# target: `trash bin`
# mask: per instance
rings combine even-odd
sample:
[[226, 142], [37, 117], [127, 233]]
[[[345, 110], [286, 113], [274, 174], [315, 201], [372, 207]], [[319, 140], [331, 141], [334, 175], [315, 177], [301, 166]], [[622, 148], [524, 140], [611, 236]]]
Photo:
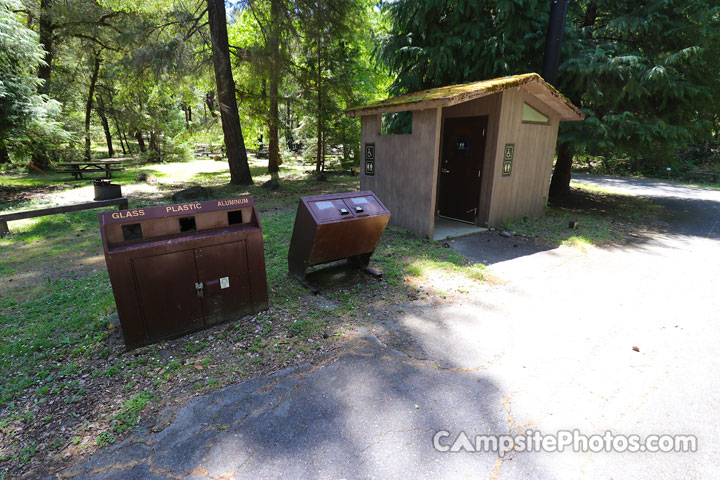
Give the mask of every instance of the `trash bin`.
[[380, 274], [369, 268], [369, 260], [380, 240], [390, 218], [390, 213], [372, 191], [361, 191], [317, 196], [302, 197], [299, 202], [288, 256], [289, 272], [303, 282], [309, 267], [343, 259], [347, 259], [375, 276]]
[[121, 188], [120, 184], [112, 184], [109, 179], [93, 179], [94, 193], [94, 201], [114, 199], [122, 197]]
[[99, 213], [101, 232], [106, 262], [127, 349], [188, 333], [266, 309], [268, 305], [263, 237], [257, 211], [251, 196]]

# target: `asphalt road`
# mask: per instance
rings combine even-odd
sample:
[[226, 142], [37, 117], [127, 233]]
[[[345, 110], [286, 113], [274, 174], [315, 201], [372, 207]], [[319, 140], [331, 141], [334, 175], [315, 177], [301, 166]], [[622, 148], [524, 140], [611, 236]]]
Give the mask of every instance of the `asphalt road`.
[[[583, 251], [567, 247], [497, 256], [490, 269], [502, 282], [482, 286], [449, 302], [427, 301], [404, 306], [370, 330], [358, 330], [348, 348], [313, 366], [309, 365], [231, 386], [197, 399], [176, 412], [164, 412], [175, 419], [160, 433], [141, 429], [127, 439], [60, 473], [61, 478], [90, 479], [378, 478], [597, 479], [715, 479], [720, 468], [720, 360], [716, 344], [720, 336], [720, 234], [720, 192], [633, 180], [584, 176], [579, 180], [653, 198], [672, 212], [670, 232], [649, 237], [628, 246]], [[644, 453], [575, 451], [509, 452], [501, 458], [496, 452], [471, 452], [467, 442], [459, 452], [441, 452], [432, 447], [437, 431], [441, 449], [447, 449], [463, 431], [473, 443], [476, 435], [554, 434], [574, 430], [581, 435], [692, 435], [697, 441], [697, 452]], [[477, 236], [476, 255], [483, 256], [483, 235]]]

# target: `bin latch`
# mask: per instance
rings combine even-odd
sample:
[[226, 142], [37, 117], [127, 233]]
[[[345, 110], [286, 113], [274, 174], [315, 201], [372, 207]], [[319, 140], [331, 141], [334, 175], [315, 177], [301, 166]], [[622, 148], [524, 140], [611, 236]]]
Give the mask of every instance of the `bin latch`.
[[345, 215], [349, 214], [349, 211], [345, 208], [340, 208], [339, 210], [341, 215]]
[[201, 282], [197, 282], [195, 283], [196, 293], [198, 297], [203, 297], [204, 295], [203, 287], [203, 283]]

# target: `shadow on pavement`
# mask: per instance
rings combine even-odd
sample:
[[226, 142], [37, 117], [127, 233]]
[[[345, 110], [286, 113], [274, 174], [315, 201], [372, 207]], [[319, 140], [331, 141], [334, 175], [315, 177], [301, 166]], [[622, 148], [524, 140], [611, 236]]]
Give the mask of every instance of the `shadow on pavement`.
[[490, 231], [456, 238], [447, 241], [448, 245], [470, 260], [474, 262], [490, 265], [541, 252], [551, 250], [557, 247], [539, 243], [523, 237], [515, 236], [507, 238], [499, 235], [497, 231]]
[[[441, 429], [451, 433], [441, 443], [449, 446], [462, 429], [471, 438], [480, 433], [506, 434], [511, 430], [498, 387], [494, 382], [476, 372], [441, 367], [414, 359], [379, 342], [374, 335], [366, 333], [354, 340], [350, 348], [314, 366], [307, 365], [240, 383], [198, 398], [178, 411], [170, 425], [154, 434], [149, 424], [119, 444], [104, 449], [85, 462], [62, 472], [63, 478], [89, 479], [253, 478], [450, 478], [470, 474], [479, 478], [489, 478], [503, 465], [495, 452], [461, 454], [435, 451], [432, 436]], [[513, 467], [537, 472], [539, 478], [547, 478], [525, 459], [514, 458]]]

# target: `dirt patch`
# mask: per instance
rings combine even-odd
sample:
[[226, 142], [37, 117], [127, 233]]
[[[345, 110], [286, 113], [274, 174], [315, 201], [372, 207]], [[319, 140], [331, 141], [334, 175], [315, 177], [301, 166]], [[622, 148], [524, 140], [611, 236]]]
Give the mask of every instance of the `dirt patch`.
[[21, 187], [17, 187], [5, 185], [0, 185], [0, 204], [22, 202], [35, 200], [51, 193], [71, 187], [71, 185], [65, 184], [57, 184], [55, 185], [49, 185], [30, 187], [25, 186]]

